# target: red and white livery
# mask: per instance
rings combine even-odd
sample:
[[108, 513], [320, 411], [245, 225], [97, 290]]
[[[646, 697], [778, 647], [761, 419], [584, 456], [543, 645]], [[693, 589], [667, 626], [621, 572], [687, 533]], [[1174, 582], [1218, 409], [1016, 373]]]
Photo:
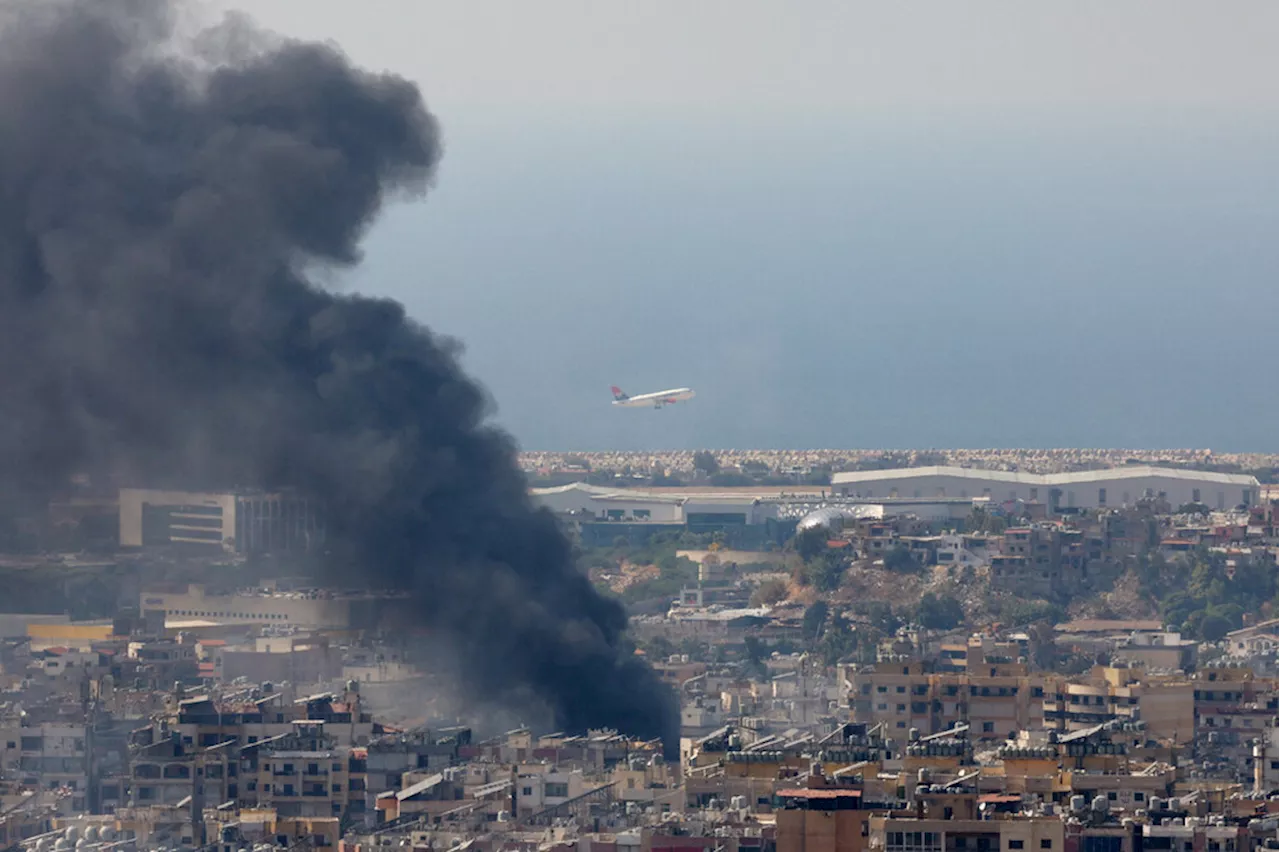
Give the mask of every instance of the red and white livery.
[[658, 392], [632, 396], [625, 393], [617, 385], [611, 388], [614, 398], [613, 405], [625, 407], [652, 407], [660, 409], [665, 406], [692, 399], [696, 394], [691, 388], [678, 388]]

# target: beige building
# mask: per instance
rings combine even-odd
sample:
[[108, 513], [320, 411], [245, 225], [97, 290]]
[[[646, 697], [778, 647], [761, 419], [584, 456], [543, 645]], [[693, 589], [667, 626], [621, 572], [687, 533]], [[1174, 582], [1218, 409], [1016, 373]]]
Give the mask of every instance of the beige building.
[[271, 809], [281, 816], [298, 817], [339, 817], [354, 805], [354, 810], [363, 812], [365, 804], [365, 774], [362, 760], [354, 759], [351, 749], [336, 748], [332, 749], [264, 752], [261, 756], [254, 788], [246, 791], [249, 798], [256, 799], [257, 806]]
[[311, 501], [293, 494], [256, 492], [198, 492], [145, 489], [121, 489], [119, 495], [119, 539], [121, 547], [134, 548], [161, 545], [180, 545], [213, 552], [247, 553], [281, 551], [306, 551], [324, 540], [317, 507]]
[[164, 613], [166, 627], [181, 627], [187, 624], [257, 624], [314, 629], [347, 629], [352, 623], [353, 605], [360, 599], [333, 595], [327, 592], [246, 591], [223, 595], [207, 593], [204, 585], [190, 584], [186, 592], [178, 593], [151, 591], [141, 593], [141, 611], [160, 611]]
[[1110, 721], [1143, 722], [1151, 739], [1190, 743], [1195, 736], [1195, 684], [1183, 676], [1149, 675], [1140, 667], [1131, 668], [1098, 666], [1084, 679], [1062, 682], [1056, 691], [1046, 694], [1043, 703], [1043, 717], [1046, 728], [1067, 732], [1085, 730]]
[[851, 685], [848, 701], [854, 721], [885, 725], [887, 731], [903, 733], [914, 729], [925, 734], [948, 730], [963, 722], [969, 724], [974, 739], [1004, 739], [1017, 731], [1043, 726], [1043, 696], [1057, 687], [1055, 676], [1029, 673], [1026, 663], [1012, 662], [1006, 657], [984, 656], [968, 659], [964, 672], [931, 672], [918, 660], [886, 660], [862, 668], [849, 667], [842, 672], [843, 680]]

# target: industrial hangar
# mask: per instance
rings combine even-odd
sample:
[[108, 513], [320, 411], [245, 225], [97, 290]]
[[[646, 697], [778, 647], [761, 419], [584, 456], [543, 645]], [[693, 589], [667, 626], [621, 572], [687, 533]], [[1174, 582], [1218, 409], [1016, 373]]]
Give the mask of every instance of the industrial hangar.
[[700, 492], [693, 489], [681, 489], [681, 493], [601, 487], [582, 483], [573, 483], [564, 486], [532, 489], [535, 501], [557, 513], [585, 515], [603, 521], [645, 521], [657, 523], [701, 525], [714, 524], [758, 524], [777, 517], [776, 505], [758, 494], [731, 492]]
[[862, 516], [873, 517], [910, 513], [927, 520], [962, 518], [972, 511], [973, 501], [962, 497], [915, 499], [909, 497], [891, 498], [886, 490], [878, 500], [859, 500], [839, 498], [833, 495], [801, 494], [792, 495], [781, 492], [775, 487], [762, 487], [757, 491], [740, 489], [707, 491], [692, 488], [669, 491], [611, 488], [578, 483], [563, 486], [533, 489], [531, 493], [535, 501], [557, 513], [598, 521], [685, 525], [693, 527], [756, 525], [779, 521], [795, 521], [833, 503], [858, 503]]
[[1254, 476], [1136, 465], [1099, 470], [1049, 474], [1038, 474], [941, 466], [837, 473], [832, 476], [832, 492], [842, 497], [872, 500], [879, 498], [986, 498], [997, 503], [1008, 501], [1039, 502], [1053, 509], [1119, 507], [1134, 504], [1142, 498], [1162, 498], [1174, 507], [1195, 502], [1220, 511], [1241, 505], [1254, 506], [1259, 500], [1260, 484]]

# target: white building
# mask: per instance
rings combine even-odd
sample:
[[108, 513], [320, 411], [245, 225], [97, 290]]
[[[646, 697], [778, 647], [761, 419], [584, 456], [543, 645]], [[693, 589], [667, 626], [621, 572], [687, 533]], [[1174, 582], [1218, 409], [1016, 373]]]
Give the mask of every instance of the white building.
[[633, 489], [608, 488], [581, 483], [574, 483], [564, 486], [532, 489], [531, 494], [535, 502], [558, 513], [574, 513], [608, 521], [648, 522], [673, 524], [734, 523], [756, 524], [777, 516], [777, 503], [761, 494], [751, 493], [681, 489], [680, 493]]
[[939, 466], [839, 473], [832, 476], [832, 490], [836, 495], [866, 499], [883, 498], [985, 498], [998, 503], [1009, 501], [1038, 502], [1057, 507], [1091, 508], [1132, 505], [1144, 497], [1161, 497], [1175, 507], [1189, 503], [1201, 503], [1213, 509], [1226, 509], [1239, 505], [1253, 506], [1259, 501], [1259, 482], [1254, 476], [1143, 466], [1127, 466], [1102, 470], [1055, 474], [1039, 474]]

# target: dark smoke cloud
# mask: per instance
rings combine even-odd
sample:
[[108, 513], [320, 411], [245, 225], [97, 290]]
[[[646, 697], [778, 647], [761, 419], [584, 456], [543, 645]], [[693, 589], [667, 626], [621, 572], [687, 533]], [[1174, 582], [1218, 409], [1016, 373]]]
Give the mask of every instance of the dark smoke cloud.
[[426, 190], [442, 150], [437, 126], [411, 82], [356, 70], [332, 47], [269, 39], [242, 21], [227, 23], [175, 48], [175, 6], [151, 0], [33, 1], [0, 7], [0, 473], [7, 494], [46, 494], [83, 470], [120, 481], [208, 486], [295, 486], [326, 499], [333, 569], [347, 578], [413, 591], [424, 624], [449, 639], [477, 697], [500, 700], [527, 694], [548, 705], [568, 730], [604, 725], [673, 742], [675, 703], [648, 667], [619, 650], [625, 613], [598, 595], [574, 567], [569, 546], [550, 514], [532, 508], [509, 436], [489, 425], [487, 396], [458, 369], [456, 347], [408, 319], [397, 302], [323, 292], [307, 276], [359, 260], [359, 239], [389, 196]]

